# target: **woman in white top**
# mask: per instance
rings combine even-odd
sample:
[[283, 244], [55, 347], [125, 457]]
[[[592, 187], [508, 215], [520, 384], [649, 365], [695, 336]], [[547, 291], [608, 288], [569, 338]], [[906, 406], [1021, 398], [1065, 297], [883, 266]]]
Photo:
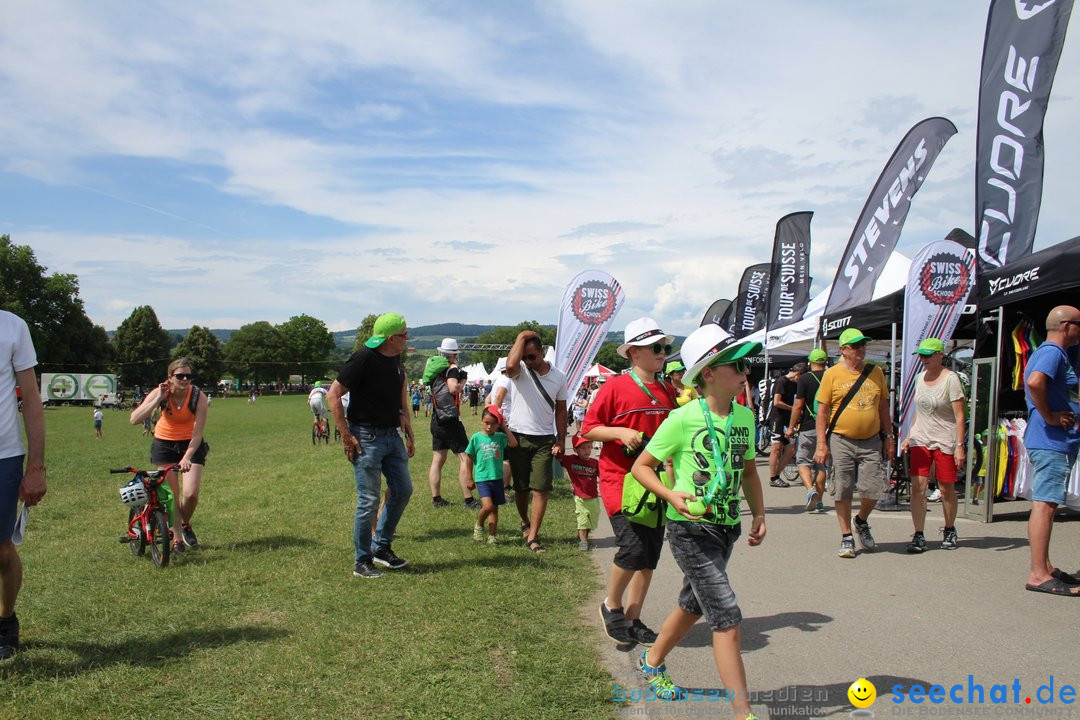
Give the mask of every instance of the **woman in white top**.
[[941, 493], [945, 524], [942, 549], [955, 549], [959, 543], [954, 525], [957, 512], [957, 495], [955, 487], [958, 468], [962, 468], [965, 460], [965, 430], [964, 389], [957, 374], [943, 367], [944, 345], [938, 338], [926, 338], [916, 351], [924, 369], [915, 380], [915, 415], [908, 434], [901, 444], [901, 450], [909, 453], [911, 484], [911, 510], [915, 533], [907, 548], [908, 553], [921, 553], [927, 548], [923, 534], [926, 512], [926, 492], [931, 466], [935, 467], [936, 477]]

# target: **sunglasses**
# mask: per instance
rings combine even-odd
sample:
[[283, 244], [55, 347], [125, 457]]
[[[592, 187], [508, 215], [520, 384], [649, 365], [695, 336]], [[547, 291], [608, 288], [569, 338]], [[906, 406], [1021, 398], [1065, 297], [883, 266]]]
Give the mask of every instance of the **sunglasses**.
[[523, 355], [523, 360], [530, 362], [536, 361], [539, 357], [538, 355], [534, 354]]
[[174, 373], [172, 377], [179, 379], [185, 379], [189, 380], [193, 377], [193, 373]]
[[671, 344], [665, 344], [655, 343], [649, 346], [653, 353], [658, 355], [663, 354], [665, 355], [670, 354], [673, 348]]
[[844, 347], [849, 347], [855, 349], [860, 349], [866, 347], [867, 341], [863, 340], [855, 343], [850, 343]]
[[740, 374], [749, 372], [749, 363], [745, 360], [740, 359], [736, 360], [723, 362], [717, 362], [709, 365], [708, 367], [713, 368], [721, 366], [729, 366], [733, 368], [735, 372]]

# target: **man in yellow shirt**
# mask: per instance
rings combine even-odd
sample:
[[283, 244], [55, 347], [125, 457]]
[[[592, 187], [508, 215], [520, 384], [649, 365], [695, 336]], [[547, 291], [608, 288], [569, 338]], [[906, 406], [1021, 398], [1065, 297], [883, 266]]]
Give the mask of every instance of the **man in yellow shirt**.
[[[852, 531], [851, 512], [854, 490], [858, 489], [860, 504], [854, 523], [862, 548], [870, 552], [875, 546], [868, 522], [869, 515], [886, 490], [885, 457], [895, 456], [895, 444], [888, 404], [889, 396], [883, 372], [874, 365], [844, 408], [840, 408], [849, 392], [864, 373], [867, 338], [857, 329], [849, 328], [840, 335], [841, 362], [827, 369], [822, 377], [818, 392], [817, 439], [814, 461], [824, 465], [832, 456], [834, 504], [843, 539], [837, 555], [842, 558], [854, 558], [856, 553]], [[833, 412], [839, 413], [833, 424]], [[830, 423], [835, 426], [829, 434]]]

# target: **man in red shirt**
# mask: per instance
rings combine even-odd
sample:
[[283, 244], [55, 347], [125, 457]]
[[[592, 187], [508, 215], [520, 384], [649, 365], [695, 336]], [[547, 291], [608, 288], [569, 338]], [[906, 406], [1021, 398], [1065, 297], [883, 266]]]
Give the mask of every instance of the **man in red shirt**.
[[[629, 323], [625, 331], [625, 342], [617, 349], [620, 355], [630, 360], [631, 368], [628, 373], [610, 378], [602, 387], [583, 420], [581, 434], [589, 440], [603, 442], [600, 458], [600, 495], [614, 532], [618, 549], [613, 561], [606, 598], [599, 608], [607, 635], [621, 645], [651, 645], [657, 635], [640, 620], [640, 612], [662, 549], [664, 526], [652, 527], [629, 521], [622, 513], [623, 482], [636, 457], [671, 410], [677, 407], [674, 388], [656, 376], [663, 368], [674, 338], [660, 330], [655, 320], [644, 316]], [[624, 593], [628, 602], [623, 605]]]

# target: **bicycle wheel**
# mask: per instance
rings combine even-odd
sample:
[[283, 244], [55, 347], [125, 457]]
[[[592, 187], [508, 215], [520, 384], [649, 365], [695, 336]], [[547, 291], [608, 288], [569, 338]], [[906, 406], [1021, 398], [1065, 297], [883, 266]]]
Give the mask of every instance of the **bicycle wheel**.
[[313, 446], [317, 445], [318, 437], [318, 433], [317, 429], [314, 425], [312, 428], [312, 444]]
[[[136, 530], [139, 534], [139, 538], [131, 538], [128, 544], [132, 554], [137, 557], [144, 555], [146, 546], [146, 538], [142, 532], [141, 521], [137, 521], [135, 526]], [[129, 510], [129, 523], [128, 527], [131, 528], [133, 520], [140, 512], [133, 508]]]
[[160, 568], [166, 567], [169, 562], [171, 551], [171, 544], [168, 524], [164, 512], [160, 510], [154, 510], [150, 517], [149, 528], [151, 537], [150, 544], [150, 555], [155, 565]]
[[321, 434], [324, 444], [328, 445], [330, 440], [328, 427], [322, 431]]

